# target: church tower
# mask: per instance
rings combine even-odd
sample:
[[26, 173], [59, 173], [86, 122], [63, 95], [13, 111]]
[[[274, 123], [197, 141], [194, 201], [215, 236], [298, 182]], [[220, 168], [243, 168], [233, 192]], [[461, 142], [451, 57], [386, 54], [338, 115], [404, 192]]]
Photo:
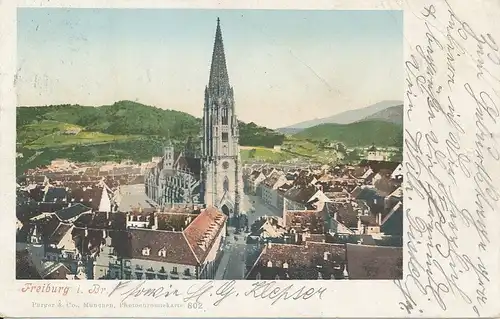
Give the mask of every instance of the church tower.
[[218, 18], [208, 86], [205, 89], [203, 121], [202, 155], [203, 161], [204, 196], [205, 204], [217, 207], [230, 217], [238, 216], [240, 212], [240, 199], [243, 185], [239, 149], [239, 136], [238, 123], [236, 115], [233, 89], [230, 85], [227, 69], [220, 23]]

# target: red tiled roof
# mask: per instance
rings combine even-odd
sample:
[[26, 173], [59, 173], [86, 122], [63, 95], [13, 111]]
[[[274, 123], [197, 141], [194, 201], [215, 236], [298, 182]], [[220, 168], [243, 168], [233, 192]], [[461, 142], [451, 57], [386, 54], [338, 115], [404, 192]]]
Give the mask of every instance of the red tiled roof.
[[227, 218], [226, 215], [219, 211], [214, 207], [208, 207], [199, 214], [184, 231], [185, 238], [191, 247], [200, 262], [203, 263], [214, 243], [214, 239], [222, 230], [222, 226], [225, 222]]

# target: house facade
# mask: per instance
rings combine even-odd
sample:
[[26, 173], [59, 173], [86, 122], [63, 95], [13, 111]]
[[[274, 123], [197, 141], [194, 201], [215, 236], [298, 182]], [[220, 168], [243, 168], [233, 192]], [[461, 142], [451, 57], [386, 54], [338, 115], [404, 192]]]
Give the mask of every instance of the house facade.
[[261, 196], [263, 201], [268, 205], [277, 209], [278, 205], [278, 188], [287, 182], [287, 180], [284, 173], [279, 171], [275, 171], [265, 179], [261, 184], [262, 190], [262, 194]]

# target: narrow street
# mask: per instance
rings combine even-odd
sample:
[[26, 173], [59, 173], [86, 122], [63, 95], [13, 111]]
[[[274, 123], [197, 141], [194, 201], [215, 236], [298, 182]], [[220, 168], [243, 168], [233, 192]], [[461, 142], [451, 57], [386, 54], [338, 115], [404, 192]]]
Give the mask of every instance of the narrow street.
[[215, 279], [222, 280], [222, 279], [229, 280], [233, 280], [244, 279], [245, 271], [245, 259], [246, 235], [243, 233], [235, 235], [235, 228], [229, 227], [228, 229], [229, 235], [226, 239], [224, 253], [218, 269], [216, 273]]
[[[235, 227], [228, 227], [228, 231], [229, 235], [227, 236], [223, 256], [216, 274], [215, 279], [235, 280], [244, 279], [245, 273], [245, 263], [246, 235], [244, 232], [235, 235]], [[245, 194], [242, 203], [243, 203], [242, 207], [243, 211], [248, 212], [249, 227], [258, 219], [262, 216], [282, 216], [282, 212], [263, 203], [260, 197], [251, 195]], [[249, 211], [255, 211], [252, 213]]]
[[[248, 212], [249, 227], [251, 225], [258, 219], [262, 216], [276, 216], [281, 217], [283, 213], [276, 208], [271, 207], [263, 202], [261, 198], [257, 196], [246, 194], [244, 194], [243, 199], [243, 210]], [[253, 209], [251, 208], [255, 209], [253, 213], [249, 212]]]

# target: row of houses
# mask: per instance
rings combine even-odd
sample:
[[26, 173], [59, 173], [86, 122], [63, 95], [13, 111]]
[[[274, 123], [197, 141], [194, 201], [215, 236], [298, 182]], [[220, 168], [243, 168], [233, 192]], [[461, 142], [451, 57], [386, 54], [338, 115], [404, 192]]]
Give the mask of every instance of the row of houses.
[[263, 202], [283, 213], [278, 217], [263, 216], [253, 224], [248, 238], [247, 265], [246, 279], [393, 279], [402, 277], [402, 243], [403, 217], [402, 168], [400, 163], [373, 161], [363, 161], [358, 166], [301, 168], [285, 169], [269, 166], [258, 166], [248, 167], [245, 181], [247, 191], [261, 197]]
[[213, 278], [221, 254], [223, 239], [226, 235], [226, 216], [215, 208], [190, 205], [178, 205], [160, 209], [145, 202], [141, 205], [136, 204], [141, 200], [135, 192], [145, 197], [141, 199], [147, 201], [144, 191], [144, 178], [136, 168], [117, 170], [112, 174], [101, 174], [104, 170], [92, 166], [90, 170], [81, 168], [77, 174], [64, 169], [32, 171], [18, 179], [17, 196], [17, 267], [16, 271], [18, 278], [69, 279], [196, 279]]
[[275, 168], [271, 166], [256, 166], [247, 168], [245, 176], [245, 191], [250, 194], [256, 195], [262, 198], [262, 201], [268, 205], [281, 211], [286, 201], [287, 209], [297, 210], [315, 208], [317, 202], [347, 202], [360, 196], [360, 193], [374, 193], [376, 202], [377, 198], [390, 196], [401, 187], [402, 179], [402, 167], [401, 163], [369, 161], [364, 161], [358, 166], [350, 166], [330, 168], [328, 167], [286, 170]]

